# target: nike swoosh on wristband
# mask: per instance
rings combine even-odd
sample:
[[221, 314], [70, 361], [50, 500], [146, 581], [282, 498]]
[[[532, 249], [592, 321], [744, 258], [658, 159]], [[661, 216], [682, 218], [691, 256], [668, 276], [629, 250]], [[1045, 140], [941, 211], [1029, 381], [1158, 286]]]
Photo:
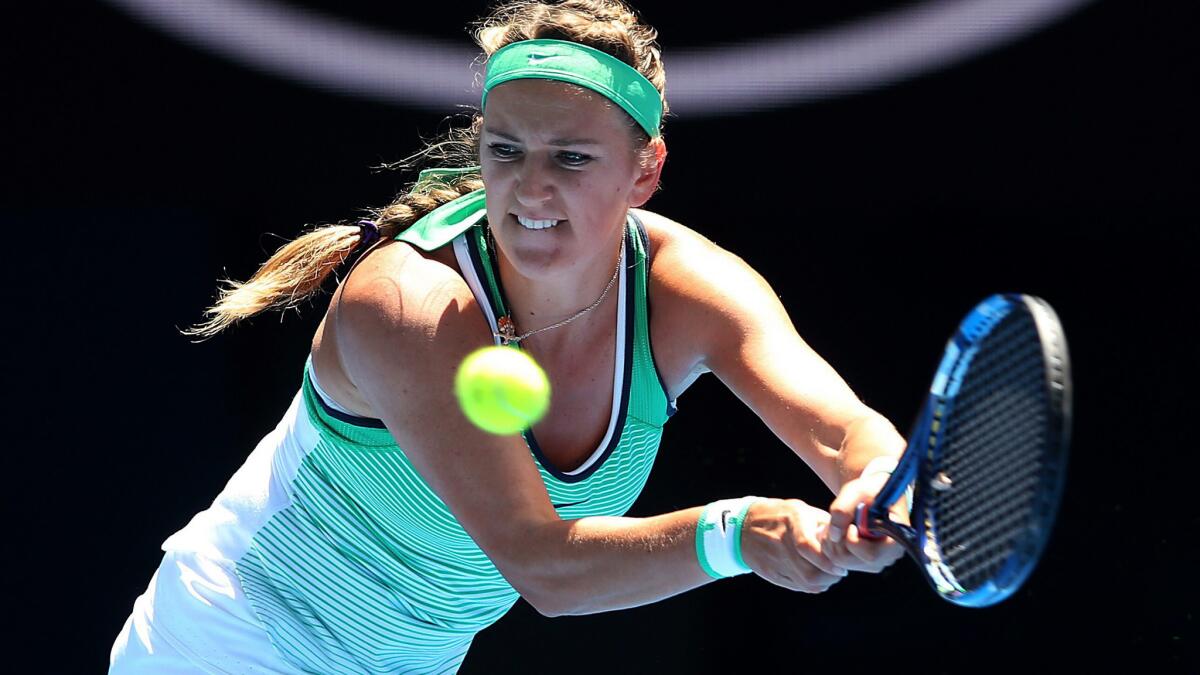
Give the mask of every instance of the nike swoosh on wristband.
[[590, 498], [588, 499], [584, 499], [576, 502], [560, 504], [551, 504], [555, 508], [563, 508], [570, 507], [582, 504], [588, 501]]
[[724, 534], [727, 530], [727, 525], [728, 517], [732, 511], [728, 509], [722, 511], [720, 519], [721, 529]]

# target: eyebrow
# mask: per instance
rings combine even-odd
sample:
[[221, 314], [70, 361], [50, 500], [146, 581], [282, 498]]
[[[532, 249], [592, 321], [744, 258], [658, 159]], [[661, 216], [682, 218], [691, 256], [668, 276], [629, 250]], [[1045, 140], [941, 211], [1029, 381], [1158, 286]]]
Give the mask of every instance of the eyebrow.
[[[590, 145], [601, 145], [600, 141], [588, 138], [566, 138], [562, 139], [554, 139], [549, 141], [549, 145], [560, 147], [567, 146]], [[488, 133], [521, 144], [521, 140], [507, 133], [485, 127], [484, 131]]]

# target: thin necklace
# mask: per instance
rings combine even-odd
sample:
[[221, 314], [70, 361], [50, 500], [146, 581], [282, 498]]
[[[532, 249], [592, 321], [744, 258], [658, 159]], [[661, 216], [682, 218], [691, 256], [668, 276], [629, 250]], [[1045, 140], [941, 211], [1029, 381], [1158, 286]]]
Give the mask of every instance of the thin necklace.
[[[517, 336], [514, 323], [509, 315], [502, 315], [497, 320], [498, 332], [493, 333], [494, 337], [500, 339], [502, 345], [516, 344], [529, 337], [538, 333], [563, 326], [577, 319], [598, 306], [605, 298], [618, 278], [625, 249], [625, 237], [623, 233], [616, 267], [611, 278], [600, 295], [593, 303], [566, 319], [545, 327], [530, 331]], [[498, 248], [489, 228], [489, 238], [498, 263]]]

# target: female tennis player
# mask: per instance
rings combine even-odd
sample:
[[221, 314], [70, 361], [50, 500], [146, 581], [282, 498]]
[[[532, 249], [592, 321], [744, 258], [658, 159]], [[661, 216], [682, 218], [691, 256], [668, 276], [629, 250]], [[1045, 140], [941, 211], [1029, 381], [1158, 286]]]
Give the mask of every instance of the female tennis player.
[[[281, 248], [248, 282], [230, 284], [197, 332], [209, 336], [246, 317], [307, 298], [351, 255], [359, 256], [340, 282], [315, 337], [296, 400], [212, 504], [164, 543], [165, 557], [113, 646], [111, 672], [454, 672], [463, 660], [475, 634], [501, 617], [520, 596], [546, 616], [592, 613], [642, 605], [730, 576], [750, 572], [789, 590], [821, 593], [853, 570], [879, 571], [902, 555], [895, 542], [860, 540], [849, 519], [881, 488], [905, 444], [891, 424], [860, 401], [834, 371], [802, 341], [770, 286], [743, 261], [682, 224], [641, 208], [655, 192], [667, 153], [662, 133], [665, 78], [653, 30], [615, 0], [571, 0], [552, 5], [523, 1], [503, 6], [480, 24], [476, 36], [487, 57], [480, 113], [470, 128], [429, 149], [451, 167], [424, 171], [411, 190], [361, 224], [322, 227]], [[621, 517], [642, 490], [675, 401], [699, 375], [712, 371], [837, 494], [828, 510], [795, 499], [743, 497], [646, 518]], [[554, 394], [548, 415], [524, 435], [493, 436], [468, 423], [455, 401], [452, 382], [459, 363], [479, 346], [514, 343], [546, 369]], [[468, 161], [454, 165], [445, 150], [456, 142], [470, 149]]]

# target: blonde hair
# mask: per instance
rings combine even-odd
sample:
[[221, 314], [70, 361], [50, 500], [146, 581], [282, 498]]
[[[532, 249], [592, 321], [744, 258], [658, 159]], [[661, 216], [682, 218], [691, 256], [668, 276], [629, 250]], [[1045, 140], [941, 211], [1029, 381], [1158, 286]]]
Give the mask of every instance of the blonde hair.
[[[634, 10], [619, 0], [568, 0], [554, 4], [525, 0], [505, 3], [475, 24], [475, 39], [486, 57], [510, 43], [531, 39], [557, 39], [577, 42], [605, 52], [633, 66], [657, 88], [663, 98], [664, 116], [668, 110], [665, 98], [665, 74], [654, 28], [640, 22]], [[340, 223], [318, 226], [280, 248], [245, 283], [226, 278], [219, 283], [217, 302], [204, 313], [205, 321], [182, 332], [202, 339], [214, 336], [230, 326], [268, 310], [295, 309], [318, 293], [330, 275], [358, 250], [367, 235], [361, 225]], [[485, 186], [479, 174], [466, 174], [448, 181], [413, 185], [385, 208], [371, 210], [372, 221], [378, 228], [380, 241], [391, 239], [438, 206]], [[477, 164], [482, 116], [476, 113], [467, 129], [452, 129], [411, 157], [389, 167], [409, 169], [419, 166], [463, 167]], [[650, 136], [630, 117], [635, 143], [644, 160], [649, 159]]]

